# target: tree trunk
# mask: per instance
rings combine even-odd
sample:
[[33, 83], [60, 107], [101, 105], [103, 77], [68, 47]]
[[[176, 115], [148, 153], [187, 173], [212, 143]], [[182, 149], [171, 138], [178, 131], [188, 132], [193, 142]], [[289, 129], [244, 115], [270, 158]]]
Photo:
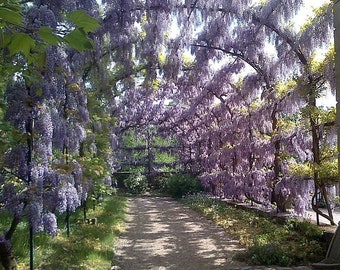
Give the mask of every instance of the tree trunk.
[[13, 255], [12, 247], [10, 242], [15, 231], [17, 227], [21, 220], [19, 216], [15, 216], [12, 221], [10, 229], [9, 229], [5, 235], [5, 237], [0, 238], [0, 259], [1, 263], [5, 270], [12, 270], [17, 269], [17, 265], [14, 254]]
[[[329, 199], [325, 185], [322, 179], [319, 178], [319, 174], [316, 170], [314, 173], [314, 183], [317, 188], [320, 192], [322, 197], [323, 198], [326, 205], [328, 215], [319, 210], [319, 204], [317, 200], [317, 194], [314, 194], [315, 201], [315, 203], [313, 202], [314, 200], [312, 200], [312, 208], [315, 212], [330, 221], [331, 225], [335, 225], [335, 224], [331, 207]], [[314, 163], [318, 165], [321, 163], [320, 158], [320, 153], [319, 140], [318, 133], [319, 135], [318, 127], [315, 121], [312, 117], [310, 117], [310, 121], [312, 129], [313, 148], [314, 162]], [[315, 101], [313, 98], [312, 105], [312, 106], [316, 106]]]
[[[321, 194], [324, 198], [328, 214], [328, 215], [324, 213], [319, 209], [319, 204], [321, 203], [317, 200], [317, 196], [316, 192], [313, 196], [312, 201], [312, 209], [319, 215], [330, 221], [331, 226], [332, 225], [336, 225], [334, 221], [333, 213], [330, 205], [326, 189], [324, 188], [326, 187], [319, 187]], [[319, 226], [319, 221], [318, 224]]]
[[[287, 208], [289, 201], [289, 199], [284, 197], [280, 194], [276, 194], [275, 188], [276, 186], [280, 181], [280, 175], [282, 174], [281, 161], [281, 143], [280, 139], [276, 138], [274, 142], [274, 150], [275, 148], [274, 157], [273, 167], [274, 173], [274, 177], [271, 183], [272, 192], [271, 196], [271, 202], [274, 206], [275, 203], [277, 209], [277, 213], [283, 213], [287, 212]], [[273, 110], [271, 114], [272, 127], [273, 133], [278, 132], [278, 120], [276, 115], [277, 113], [277, 103], [275, 103]]]
[[14, 254], [13, 255], [12, 249], [10, 245], [10, 242], [6, 240], [2, 241], [0, 241], [0, 257], [1, 263], [5, 270], [13, 270], [17, 269], [17, 265]]

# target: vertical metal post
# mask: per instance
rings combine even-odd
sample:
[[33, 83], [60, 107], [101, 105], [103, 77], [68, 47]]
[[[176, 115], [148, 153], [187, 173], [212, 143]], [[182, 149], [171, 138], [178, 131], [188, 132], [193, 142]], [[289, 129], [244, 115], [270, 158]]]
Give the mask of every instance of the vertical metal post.
[[[32, 183], [31, 164], [32, 164], [34, 147], [33, 148], [34, 138], [34, 118], [32, 117], [26, 124], [26, 131], [28, 135], [27, 140], [28, 151], [27, 156], [27, 166], [29, 169], [27, 177], [28, 185], [31, 185]], [[30, 262], [30, 270], [34, 270], [34, 233], [32, 225], [30, 223], [29, 228], [29, 242]]]
[[[319, 205], [318, 207], [319, 204], [319, 195], [320, 193], [317, 186], [315, 186], [315, 205], [316, 203], [318, 209]], [[319, 214], [318, 212], [314, 213], [316, 214], [316, 219], [318, 227], [320, 225]]]
[[34, 268], [34, 236], [33, 227], [31, 226], [29, 226], [29, 239], [30, 255], [30, 270], [33, 270]]
[[66, 214], [66, 221], [67, 233], [67, 237], [71, 236], [70, 235], [70, 212], [69, 207], [67, 207]]

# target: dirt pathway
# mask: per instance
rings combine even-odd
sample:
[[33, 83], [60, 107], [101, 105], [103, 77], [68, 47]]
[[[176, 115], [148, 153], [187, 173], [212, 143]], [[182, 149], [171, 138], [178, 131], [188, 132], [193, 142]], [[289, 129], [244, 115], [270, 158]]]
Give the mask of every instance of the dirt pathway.
[[179, 270], [202, 269], [206, 270], [215, 269], [234, 269], [242, 264], [232, 260], [233, 255], [237, 252], [243, 249], [236, 241], [231, 239], [223, 229], [200, 215], [179, 203], [169, 198], [151, 197], [129, 198], [129, 203], [126, 232], [122, 234], [117, 244], [115, 254], [115, 259], [119, 267], [115, 267], [115, 269], [129, 270]]

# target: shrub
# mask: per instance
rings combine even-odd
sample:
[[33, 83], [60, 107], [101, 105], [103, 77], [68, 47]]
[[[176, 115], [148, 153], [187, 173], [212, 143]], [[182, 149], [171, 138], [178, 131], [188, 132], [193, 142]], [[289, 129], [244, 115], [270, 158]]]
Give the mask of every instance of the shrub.
[[256, 235], [254, 238], [254, 245], [248, 248], [248, 257], [252, 264], [263, 265], [273, 265], [288, 266], [301, 264], [312, 261], [318, 261], [322, 259], [325, 248], [322, 242], [318, 241], [321, 237], [323, 233], [321, 229], [311, 223], [304, 221], [302, 222], [295, 219], [292, 219], [287, 221], [283, 227], [274, 228], [270, 231], [264, 231], [263, 234]]
[[150, 174], [149, 177], [149, 182], [150, 186], [153, 190], [164, 191], [166, 183], [166, 181], [168, 178], [169, 177], [162, 175], [164, 174], [159, 173], [155, 172], [157, 173]]
[[141, 172], [135, 172], [137, 173], [132, 173], [129, 177], [124, 180], [124, 185], [128, 192], [130, 192], [134, 194], [139, 194], [143, 193], [147, 190], [148, 186], [148, 182], [146, 176], [140, 173]]
[[308, 240], [313, 240], [322, 237], [323, 233], [322, 229], [306, 221], [299, 221], [295, 219], [291, 219], [293, 220], [288, 220], [286, 223], [286, 228], [291, 231], [295, 231], [297, 233], [301, 236], [305, 237]]
[[165, 191], [170, 195], [175, 198], [180, 198], [188, 194], [193, 194], [198, 192], [202, 190], [201, 184], [197, 178], [191, 175], [187, 174], [176, 174], [169, 177], [166, 182]]
[[279, 244], [275, 243], [259, 244], [255, 243], [255, 245], [249, 248], [248, 252], [251, 254], [251, 262], [257, 265], [273, 265], [286, 266], [291, 265], [292, 261], [294, 261], [290, 257], [282, 248]]

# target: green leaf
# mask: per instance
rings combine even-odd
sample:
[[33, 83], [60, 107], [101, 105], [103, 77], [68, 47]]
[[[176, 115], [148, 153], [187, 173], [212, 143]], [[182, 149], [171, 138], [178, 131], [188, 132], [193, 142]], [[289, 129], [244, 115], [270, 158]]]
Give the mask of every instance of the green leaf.
[[41, 39], [48, 43], [52, 45], [58, 45], [59, 41], [59, 37], [52, 32], [51, 28], [44, 26], [40, 28], [38, 33]]
[[71, 47], [79, 51], [82, 51], [88, 49], [93, 49], [93, 45], [92, 40], [88, 38], [84, 32], [79, 29], [75, 29], [75, 30], [71, 32], [64, 37], [64, 41]]
[[100, 25], [98, 21], [92, 17], [88, 15], [87, 15], [86, 11], [82, 10], [76, 10], [78, 11], [73, 11], [68, 14], [69, 19], [78, 27], [84, 30], [86, 33], [95, 31], [96, 29], [100, 27]]
[[4, 7], [0, 7], [0, 21], [4, 21], [4, 22], [16, 25], [23, 26], [22, 19], [22, 17], [20, 13], [12, 10], [8, 8]]
[[14, 54], [19, 52], [22, 51], [25, 57], [28, 57], [30, 53], [31, 49], [35, 47], [35, 40], [31, 38], [28, 34], [22, 33], [14, 33], [8, 47], [10, 51], [10, 55], [14, 55]]
[[27, 59], [27, 63], [29, 64], [33, 64], [36, 68], [40, 68], [41, 70], [45, 68], [46, 58], [46, 51], [44, 51], [41, 47], [41, 49], [36, 51], [35, 53], [31, 53], [30, 55], [26, 57]]
[[40, 97], [43, 95], [43, 90], [40, 88], [36, 90], [36, 94], [39, 98]]
[[0, 32], [1, 33], [0, 40], [0, 47], [3, 48], [7, 46], [8, 46], [9, 42], [10, 43], [12, 36], [13, 35], [5, 32]]

